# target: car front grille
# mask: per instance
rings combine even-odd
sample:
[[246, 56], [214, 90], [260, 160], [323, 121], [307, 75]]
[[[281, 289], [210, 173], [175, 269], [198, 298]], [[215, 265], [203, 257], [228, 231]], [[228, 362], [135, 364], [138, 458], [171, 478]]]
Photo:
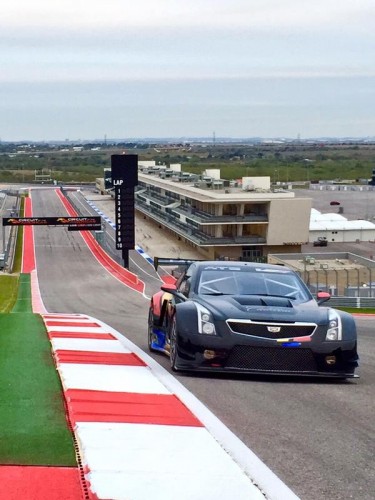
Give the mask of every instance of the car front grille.
[[316, 328], [316, 324], [294, 323], [274, 323], [256, 323], [248, 321], [244, 322], [240, 322], [233, 320], [228, 320], [227, 323], [230, 329], [235, 333], [248, 335], [270, 339], [287, 338], [311, 336]]
[[305, 372], [317, 372], [317, 366], [312, 352], [310, 349], [275, 347], [262, 347], [244, 346], [236, 345], [232, 350], [225, 364], [225, 368], [233, 368], [243, 370], [249, 370], [269, 372], [294, 372], [298, 373]]

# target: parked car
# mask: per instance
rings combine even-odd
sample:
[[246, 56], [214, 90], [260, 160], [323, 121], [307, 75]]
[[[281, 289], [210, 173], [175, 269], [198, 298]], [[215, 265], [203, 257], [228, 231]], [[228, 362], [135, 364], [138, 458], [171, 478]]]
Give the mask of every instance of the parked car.
[[313, 242], [313, 246], [318, 247], [316, 246], [325, 247], [328, 245], [328, 242], [326, 238], [324, 237], [318, 237], [318, 239]]
[[5, 266], [5, 255], [6, 254], [2, 253], [0, 255], [0, 270], [3, 270]]
[[358, 365], [356, 325], [351, 314], [319, 305], [331, 298], [327, 292], [319, 292], [315, 300], [297, 273], [284, 266], [246, 262], [218, 261], [199, 261], [155, 258], [155, 267], [170, 265], [178, 266], [182, 273], [175, 282], [162, 285], [161, 290], [151, 297], [148, 321], [148, 343], [150, 351], [158, 351], [169, 355], [172, 370], [251, 373], [258, 374], [315, 376], [344, 378], [355, 377], [354, 371]]

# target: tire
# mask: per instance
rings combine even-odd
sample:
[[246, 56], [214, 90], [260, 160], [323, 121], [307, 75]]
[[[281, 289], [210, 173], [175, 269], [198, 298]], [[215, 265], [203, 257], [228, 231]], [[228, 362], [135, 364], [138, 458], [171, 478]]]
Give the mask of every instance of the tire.
[[171, 322], [169, 331], [170, 341], [170, 361], [171, 369], [174, 371], [178, 371], [177, 364], [176, 366], [177, 360], [177, 331], [176, 318], [174, 315], [173, 318]]
[[149, 351], [154, 352], [156, 352], [156, 349], [152, 348], [153, 335], [154, 317], [152, 308], [149, 309], [148, 322], [148, 345]]

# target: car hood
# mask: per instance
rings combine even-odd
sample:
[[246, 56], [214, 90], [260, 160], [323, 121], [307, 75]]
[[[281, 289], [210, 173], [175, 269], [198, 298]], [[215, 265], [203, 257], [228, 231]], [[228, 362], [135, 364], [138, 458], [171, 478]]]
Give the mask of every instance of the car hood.
[[217, 319], [250, 319], [254, 321], [297, 322], [310, 322], [318, 324], [325, 324], [328, 320], [328, 308], [318, 306], [315, 300], [299, 303], [284, 297], [258, 296], [229, 296], [200, 296], [198, 301], [210, 310], [211, 310]]

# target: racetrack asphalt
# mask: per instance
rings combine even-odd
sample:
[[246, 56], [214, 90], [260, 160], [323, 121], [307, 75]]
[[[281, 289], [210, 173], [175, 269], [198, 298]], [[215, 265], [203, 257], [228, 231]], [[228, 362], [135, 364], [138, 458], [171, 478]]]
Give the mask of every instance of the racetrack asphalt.
[[[303, 499], [342, 499], [350, 498], [371, 499], [375, 488], [375, 480], [372, 466], [374, 443], [374, 428], [373, 409], [375, 380], [374, 367], [374, 339], [371, 319], [361, 318], [358, 322], [360, 332], [361, 380], [341, 384], [317, 381], [304, 381], [293, 379], [279, 380], [249, 377], [195, 377], [176, 375], [177, 379], [206, 405]], [[37, 228], [35, 232], [39, 281], [44, 303], [50, 312], [78, 312], [98, 318], [124, 335], [145, 351], [147, 347], [146, 329], [148, 302], [138, 294], [129, 290], [100, 269], [77, 235], [73, 235], [64, 230]], [[60, 209], [55, 197], [48, 192], [33, 194], [35, 215], [56, 214]], [[160, 283], [154, 273], [149, 279], [148, 290], [158, 289]], [[158, 355], [152, 356], [159, 364], [168, 369], [168, 360]], [[150, 275], [154, 271], [149, 264]]]
[[[33, 311], [42, 314], [52, 344], [57, 369], [60, 375], [66, 399], [68, 415], [77, 440], [89, 498], [116, 499], [128, 498], [139, 500], [149, 498], [164, 500], [178, 498], [182, 500], [220, 498], [226, 499], [297, 498], [289, 488], [274, 474], [200, 402], [149, 356], [114, 329], [97, 319], [79, 314], [48, 314], [40, 293], [37, 273], [39, 268], [34, 257], [34, 230], [28, 227], [25, 237], [23, 271], [31, 273]], [[95, 246], [91, 246], [89, 239], [84, 238], [90, 253], [110, 272], [106, 261]], [[124, 283], [134, 294], [143, 294], [125, 276], [116, 275], [116, 281]], [[161, 403], [167, 397], [167, 404]]]

